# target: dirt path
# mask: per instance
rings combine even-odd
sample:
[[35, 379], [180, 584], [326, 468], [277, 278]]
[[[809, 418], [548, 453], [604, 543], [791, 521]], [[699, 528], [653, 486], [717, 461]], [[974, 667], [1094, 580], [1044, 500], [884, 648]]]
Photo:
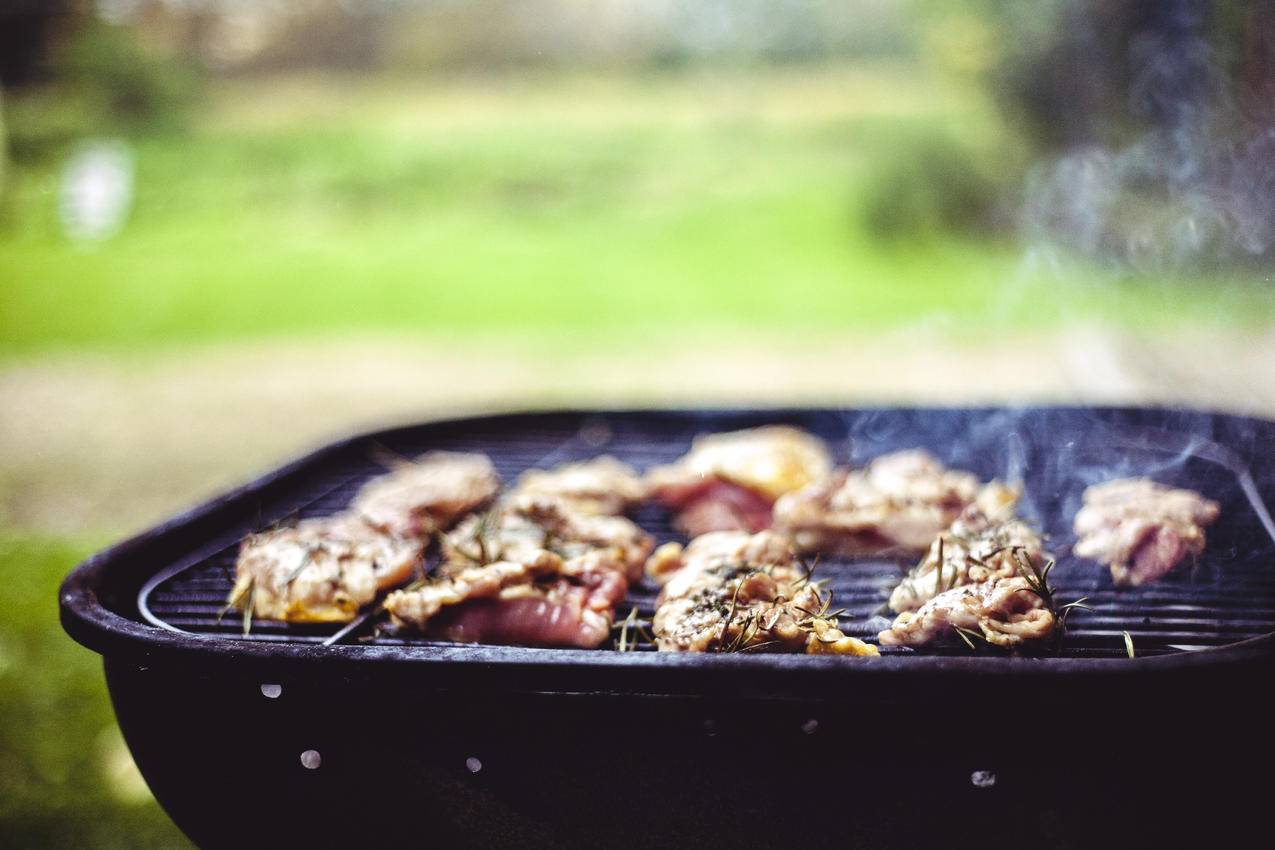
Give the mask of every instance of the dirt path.
[[974, 344], [939, 339], [924, 330], [865, 338], [745, 340], [738, 338], [699, 344], [624, 344], [607, 351], [574, 352], [540, 342], [470, 341], [464, 344], [383, 339], [249, 344], [142, 355], [65, 355], [0, 366], [0, 526], [69, 534], [112, 535], [140, 527], [322, 441], [357, 430], [470, 411], [563, 405], [678, 405], [815, 403], [1061, 401], [1171, 403], [1275, 414], [1275, 332], [1243, 336], [1203, 334], [1150, 341], [1079, 329], [1045, 338], [999, 338]]

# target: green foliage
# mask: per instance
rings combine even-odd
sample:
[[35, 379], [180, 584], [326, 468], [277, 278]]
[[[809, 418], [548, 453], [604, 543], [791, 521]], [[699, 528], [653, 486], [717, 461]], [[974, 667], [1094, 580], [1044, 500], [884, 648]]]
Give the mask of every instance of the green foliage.
[[[846, 205], [888, 134], [876, 116], [842, 118], [846, 108], [830, 102], [831, 116], [778, 124], [711, 113], [685, 121], [698, 82], [671, 80], [652, 93], [615, 80], [600, 110], [631, 99], [651, 102], [649, 117], [545, 122], [544, 110], [572, 108], [573, 89], [549, 81], [530, 98], [509, 98], [496, 118], [467, 119], [465, 102], [445, 101], [452, 113], [424, 113], [450, 127], [445, 132], [403, 131], [365, 118], [356, 129], [340, 125], [344, 118], [245, 130], [239, 120], [183, 138], [143, 138], [136, 147], [137, 184], [134, 214], [120, 236], [87, 252], [67, 246], [57, 230], [53, 171], [29, 168], [20, 175], [8, 231], [0, 230], [0, 266], [14, 270], [0, 319], [0, 353], [72, 345], [128, 345], [358, 328], [444, 333], [521, 331], [571, 339], [681, 328], [870, 325], [978, 299], [982, 283], [969, 273], [988, 259], [959, 246], [936, 246], [941, 287], [912, 273], [924, 257], [881, 249], [865, 234], [846, 230]], [[912, 291], [881, 288], [889, 280], [915, 280]]]
[[[51, 164], [16, 168], [6, 217], [0, 219], [0, 357], [74, 347], [128, 348], [257, 337], [368, 331], [450, 335], [522, 333], [584, 348], [618, 336], [646, 339], [729, 331], [877, 331], [936, 317], [978, 336], [995, 325], [1092, 317], [1134, 323], [1202, 316], [1253, 324], [1272, 316], [1266, 289], [1202, 281], [1166, 296], [1161, 281], [1131, 281], [1121, 288], [1067, 287], [1046, 276], [1023, 278], [1018, 249], [964, 235], [985, 225], [992, 185], [1007, 171], [1003, 143], [971, 138], [949, 112], [983, 129], [979, 100], [897, 72], [879, 77], [837, 69], [728, 77], [592, 78], [586, 84], [550, 77], [515, 87], [493, 81], [424, 94], [388, 79], [359, 84], [324, 78], [228, 86], [214, 92], [226, 112], [209, 114], [187, 136], [140, 136], [134, 145], [137, 181], [133, 213], [120, 234], [87, 250], [68, 244], [57, 222], [57, 169]], [[743, 114], [723, 92], [750, 89], [761, 103], [782, 104], [780, 118]], [[879, 235], [925, 233], [906, 245]]]
[[107, 124], [130, 130], [143, 129], [167, 129], [184, 123], [186, 110], [193, 98], [196, 81], [193, 68], [189, 65], [159, 57], [142, 48], [130, 30], [92, 21], [80, 28], [70, 42], [61, 59], [60, 77], [71, 89], [85, 91], [101, 112], [100, 118]]
[[187, 842], [140, 786], [128, 766], [109, 703], [99, 657], [69, 640], [57, 620], [57, 586], [72, 566], [88, 552], [85, 547], [54, 540], [0, 531], [0, 674], [0, 847], [185, 847]]
[[117, 135], [134, 136], [141, 133], [172, 132], [184, 128], [199, 88], [199, 78], [192, 64], [160, 56], [142, 47], [130, 30], [88, 19], [79, 24], [50, 59], [51, 83], [31, 89], [13, 92], [5, 101], [9, 154], [17, 164], [36, 163], [56, 156], [77, 140], [90, 136]]
[[1002, 179], [997, 179], [988, 162], [947, 134], [931, 131], [913, 135], [904, 135], [874, 167], [863, 193], [864, 222], [869, 232], [881, 239], [928, 237], [943, 233], [985, 236], [995, 231], [997, 208], [1005, 201], [1009, 188]]

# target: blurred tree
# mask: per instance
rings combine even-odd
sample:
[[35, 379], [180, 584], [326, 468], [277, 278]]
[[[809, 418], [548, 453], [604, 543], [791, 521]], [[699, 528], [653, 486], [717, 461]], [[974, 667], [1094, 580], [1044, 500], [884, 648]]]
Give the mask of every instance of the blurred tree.
[[[87, 2], [54, 2], [46, 13], [13, 16], [32, 43], [25, 45], [22, 62], [14, 61], [5, 114], [8, 153], [15, 163], [42, 160], [89, 136], [127, 135], [182, 128], [198, 87], [197, 67], [159, 46], [146, 43], [139, 28], [104, 21]], [[6, 40], [10, 36], [7, 28], [0, 26]]]
[[194, 83], [194, 69], [189, 65], [147, 49], [131, 29], [90, 18], [81, 21], [56, 55], [60, 84], [80, 93], [92, 108], [99, 110], [98, 118], [103, 131], [170, 128], [181, 123], [190, 100]]
[[1001, 25], [1013, 35], [1004, 40], [1009, 47], [1002, 63], [992, 71], [992, 83], [1006, 109], [1015, 112], [1031, 135], [1045, 148], [1063, 149], [1085, 144], [1116, 144], [1147, 128], [1179, 125], [1213, 102], [1223, 89], [1218, 58], [1233, 46], [1234, 30], [1219, 26], [1212, 0], [1080, 0], [1063, 3], [1054, 2], [1040, 6], [1052, 23], [1047, 29], [1024, 32], [1020, 9], [1013, 3], [999, 10]]
[[927, 237], [946, 232], [986, 237], [1004, 222], [998, 220], [1002, 199], [1008, 190], [997, 169], [985, 154], [949, 134], [929, 131], [894, 139], [889, 156], [876, 165], [863, 192], [864, 224], [873, 236], [886, 240]]
[[0, 5], [0, 85], [11, 88], [19, 87], [46, 80], [50, 73], [47, 61], [52, 46], [58, 36], [73, 20], [78, 10], [74, 0], [8, 0]]
[[1034, 144], [1041, 157], [1027, 184], [1026, 222], [1030, 236], [1157, 273], [1199, 266], [1268, 260], [1275, 256], [1275, 181], [1269, 165], [1275, 155], [1275, 13], [1269, 0], [1250, 3], [1227, 0], [1051, 0], [1047, 3], [984, 3], [983, 10], [1000, 30], [1004, 53], [988, 73], [991, 87], [1003, 109]]

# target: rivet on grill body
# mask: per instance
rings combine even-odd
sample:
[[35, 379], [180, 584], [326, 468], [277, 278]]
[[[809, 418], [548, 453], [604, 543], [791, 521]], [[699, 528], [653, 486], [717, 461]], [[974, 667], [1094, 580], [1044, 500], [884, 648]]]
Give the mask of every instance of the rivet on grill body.
[[282, 687], [280, 684], [268, 683], [262, 683], [260, 686], [260, 691], [263, 696], [269, 699], [276, 699], [280, 697], [282, 693]]
[[593, 419], [585, 422], [580, 429], [579, 434], [580, 439], [586, 444], [596, 448], [603, 446], [610, 442], [613, 436], [611, 427], [606, 421], [599, 419]]
[[466, 759], [465, 764], [466, 768], [472, 773], [476, 774], [481, 771], [483, 766], [480, 759], [472, 756]]
[[805, 734], [810, 735], [814, 734], [818, 730], [819, 724], [817, 720], [812, 718], [803, 723], [800, 728]]
[[976, 770], [971, 773], [970, 778], [971, 783], [974, 787], [982, 789], [994, 787], [997, 781], [997, 776], [993, 771], [985, 770]]
[[310, 749], [301, 753], [300, 760], [303, 767], [310, 770], [318, 769], [321, 765], [322, 760], [320, 753], [316, 750]]

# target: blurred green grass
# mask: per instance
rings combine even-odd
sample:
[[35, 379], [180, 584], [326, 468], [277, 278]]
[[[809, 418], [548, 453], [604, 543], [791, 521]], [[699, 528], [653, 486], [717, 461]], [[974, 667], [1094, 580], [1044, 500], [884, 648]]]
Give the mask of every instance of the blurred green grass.
[[101, 541], [68, 541], [0, 531], [0, 675], [0, 847], [175, 847], [190, 846], [141, 786], [126, 757], [105, 689], [99, 659], [61, 634], [56, 618], [57, 587], [65, 573]]
[[902, 243], [875, 240], [864, 225], [864, 198], [884, 166], [913, 149], [908, 140], [946, 132], [980, 143], [997, 121], [976, 94], [897, 73], [894, 99], [871, 98], [886, 72], [816, 69], [798, 72], [582, 83], [573, 77], [474, 89], [465, 81], [422, 93], [400, 82], [346, 84], [327, 80], [293, 81], [255, 98], [281, 104], [281, 115], [238, 105], [250, 93], [228, 86], [192, 131], [135, 139], [137, 182], [134, 212], [122, 234], [92, 247], [70, 245], [57, 226], [58, 160], [16, 170], [0, 224], [0, 266], [6, 280], [0, 317], [0, 356], [61, 348], [135, 347], [352, 330], [385, 330], [441, 336], [517, 332], [588, 346], [600, 338], [755, 328], [863, 332], [935, 317], [973, 335], [1017, 323], [1052, 324], [1075, 318], [1131, 323], [1208, 319], [1264, 323], [1273, 315], [1265, 289], [1240, 279], [1179, 281], [1111, 280], [1089, 269], [1058, 274], [1024, 263], [1021, 246], [928, 233]]

